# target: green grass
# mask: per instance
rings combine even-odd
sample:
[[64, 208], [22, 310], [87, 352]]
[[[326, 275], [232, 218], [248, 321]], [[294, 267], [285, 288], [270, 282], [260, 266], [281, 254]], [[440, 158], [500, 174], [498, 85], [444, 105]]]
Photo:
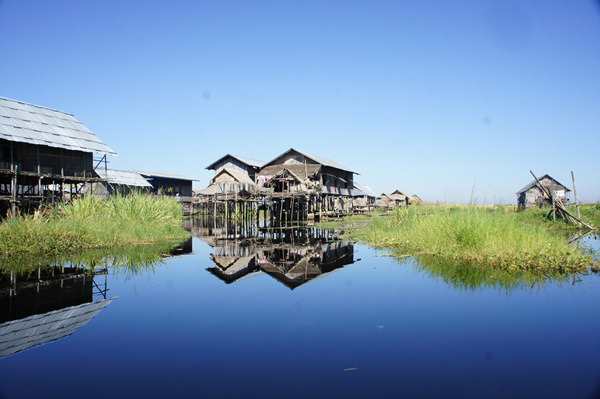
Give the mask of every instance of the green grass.
[[125, 196], [118, 196], [105, 200], [88, 196], [30, 216], [9, 218], [0, 224], [0, 261], [17, 256], [53, 256], [76, 253], [84, 250], [115, 247], [187, 238], [189, 234], [181, 226], [182, 217], [180, 204], [173, 199], [167, 197], [157, 200], [142, 194], [133, 194]]
[[511, 207], [486, 207], [451, 205], [429, 206], [425, 205], [398, 209], [392, 217], [374, 219], [372, 223], [351, 231], [349, 235], [358, 240], [376, 247], [390, 248], [400, 254], [417, 255], [422, 258], [435, 257], [446, 261], [499, 267], [510, 269], [550, 269], [559, 270], [566, 269], [579, 270], [598, 265], [598, 257], [574, 245], [569, 245], [565, 235], [556, 230], [569, 228], [563, 221], [546, 221], [547, 210], [534, 210], [522, 212], [514, 212]]

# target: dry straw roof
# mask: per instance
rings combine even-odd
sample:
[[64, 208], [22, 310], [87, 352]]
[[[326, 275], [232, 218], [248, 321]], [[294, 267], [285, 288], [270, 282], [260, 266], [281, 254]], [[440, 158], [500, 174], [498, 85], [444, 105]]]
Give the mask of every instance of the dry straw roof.
[[253, 184], [255, 183], [250, 178], [245, 172], [229, 168], [223, 168], [212, 180], [211, 178], [211, 183], [215, 182], [217, 178], [223, 174], [228, 174], [238, 182], [242, 183]]
[[397, 196], [410, 197], [410, 195], [405, 192], [401, 190], [398, 189], [396, 190], [390, 194], [390, 197]]
[[4, 98], [0, 98], [0, 138], [5, 140], [79, 151], [103, 154], [118, 155], [112, 149], [105, 144], [72, 115], [59, 111]]

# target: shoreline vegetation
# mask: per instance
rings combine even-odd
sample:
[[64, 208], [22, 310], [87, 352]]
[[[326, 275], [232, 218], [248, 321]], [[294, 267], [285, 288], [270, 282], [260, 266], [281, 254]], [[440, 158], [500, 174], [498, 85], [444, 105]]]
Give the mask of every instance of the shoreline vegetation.
[[182, 226], [182, 217], [181, 204], [171, 198], [165, 197], [156, 200], [146, 195], [134, 193], [126, 196], [115, 196], [105, 200], [90, 196], [83, 197], [66, 204], [62, 204], [28, 216], [9, 217], [0, 224], [0, 262], [14, 261], [18, 258], [49, 258], [76, 254], [86, 250], [115, 248], [136, 245], [187, 239], [190, 235]]
[[[348, 216], [343, 223], [323, 223], [323, 227], [335, 227], [347, 229], [345, 236], [377, 248], [392, 250], [397, 257], [412, 257], [422, 262], [430, 263], [433, 259], [443, 261], [450, 265], [473, 265], [511, 270], [598, 271], [600, 260], [598, 254], [576, 243], [570, 244], [570, 239], [582, 230], [563, 221], [546, 219], [547, 209], [533, 209], [517, 212], [510, 206], [438, 205], [413, 205], [407, 208], [400, 208], [387, 215]], [[600, 226], [600, 206], [596, 204], [580, 205], [582, 219], [594, 226]]]

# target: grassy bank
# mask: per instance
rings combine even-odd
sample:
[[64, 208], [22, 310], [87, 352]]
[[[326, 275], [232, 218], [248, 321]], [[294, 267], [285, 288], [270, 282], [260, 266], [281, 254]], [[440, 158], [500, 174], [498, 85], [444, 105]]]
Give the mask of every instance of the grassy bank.
[[58, 207], [30, 216], [9, 218], [0, 224], [0, 260], [17, 256], [53, 256], [78, 252], [83, 250], [115, 247], [187, 238], [189, 234], [181, 227], [181, 205], [173, 199], [167, 198], [156, 200], [141, 194], [126, 195], [103, 200], [88, 196]]
[[[377, 247], [390, 248], [400, 254], [415, 255], [422, 258], [433, 257], [463, 264], [474, 263], [485, 266], [496, 266], [512, 269], [566, 269], [579, 270], [599, 265], [597, 256], [568, 243], [562, 230], [569, 227], [561, 221], [546, 221], [544, 217], [547, 211], [536, 210], [521, 212], [514, 212], [511, 207], [490, 207], [437, 205], [439, 206], [415, 206], [399, 209], [390, 217], [374, 218], [372, 222], [351, 231], [350, 235], [355, 239]], [[600, 211], [592, 205], [584, 208], [594, 214]]]

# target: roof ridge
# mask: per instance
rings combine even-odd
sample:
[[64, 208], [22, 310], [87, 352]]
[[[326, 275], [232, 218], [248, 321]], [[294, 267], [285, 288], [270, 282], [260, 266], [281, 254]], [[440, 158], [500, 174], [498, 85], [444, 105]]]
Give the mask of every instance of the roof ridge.
[[13, 99], [6, 97], [1, 97], [0, 95], [0, 99], [15, 102], [17, 103], [35, 107], [38, 108], [49, 110], [62, 113], [68, 115], [73, 116], [74, 118], [74, 114], [73, 114], [53, 108], [48, 107], [35, 104], [22, 101]]

